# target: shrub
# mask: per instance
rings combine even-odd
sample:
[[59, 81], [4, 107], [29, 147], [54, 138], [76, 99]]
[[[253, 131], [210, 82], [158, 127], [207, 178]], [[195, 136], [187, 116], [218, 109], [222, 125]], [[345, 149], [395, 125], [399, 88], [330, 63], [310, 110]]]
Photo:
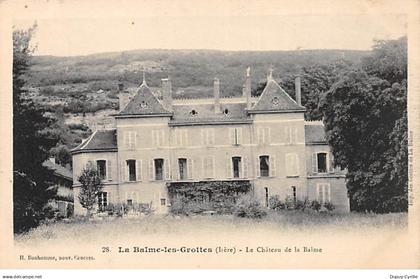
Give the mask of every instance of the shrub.
[[336, 208], [335, 207], [331, 202], [326, 202], [326, 204], [325, 202], [323, 206], [326, 208], [324, 209], [327, 209], [328, 211], [332, 211]]
[[315, 200], [311, 202], [310, 208], [316, 211], [319, 211], [320, 210], [322, 206], [321, 205], [318, 201]]
[[285, 209], [285, 205], [280, 199], [278, 195], [275, 195], [270, 197], [268, 202], [270, 210], [271, 209], [277, 211]]
[[267, 215], [266, 209], [261, 206], [260, 202], [256, 200], [254, 196], [247, 194], [249, 195], [244, 195], [238, 199], [238, 200], [235, 206], [235, 210], [234, 212], [235, 216], [245, 218], [261, 218]]

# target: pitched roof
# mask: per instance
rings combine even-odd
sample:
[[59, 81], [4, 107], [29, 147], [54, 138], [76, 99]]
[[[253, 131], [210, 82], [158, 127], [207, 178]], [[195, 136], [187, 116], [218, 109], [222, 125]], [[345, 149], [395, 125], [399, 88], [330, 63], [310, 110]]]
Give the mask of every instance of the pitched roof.
[[68, 180], [73, 180], [73, 176], [71, 171], [64, 167], [58, 164], [56, 164], [49, 160], [45, 161], [44, 161], [42, 165], [53, 171], [55, 175], [62, 177]]
[[133, 98], [129, 102], [125, 107], [126, 108], [121, 108], [121, 111], [115, 117], [132, 116], [146, 116], [159, 114], [170, 115], [172, 113], [165, 109], [164, 107], [157, 97], [152, 92], [148, 86], [145, 83], [141, 84]]
[[267, 84], [255, 105], [249, 110], [248, 109], [249, 113], [279, 112], [302, 111], [306, 111], [305, 107], [299, 105], [281, 88], [279, 84], [272, 79], [270, 79]]
[[247, 121], [251, 121], [248, 117], [245, 109], [247, 104], [243, 103], [232, 103], [230, 104], [221, 104], [221, 112], [217, 113], [216, 114], [214, 104], [200, 104], [192, 105], [194, 104], [184, 105], [174, 105], [174, 112], [173, 119], [171, 122], [172, 125], [192, 123], [191, 124], [203, 123], [203, 124], [240, 122]]
[[305, 125], [305, 141], [307, 144], [310, 143], [327, 143], [326, 139], [325, 128], [324, 130], [324, 125]]
[[92, 135], [71, 151], [71, 153], [91, 152], [94, 151], [115, 151], [117, 148], [117, 138], [115, 129], [108, 130], [99, 130], [95, 131]]

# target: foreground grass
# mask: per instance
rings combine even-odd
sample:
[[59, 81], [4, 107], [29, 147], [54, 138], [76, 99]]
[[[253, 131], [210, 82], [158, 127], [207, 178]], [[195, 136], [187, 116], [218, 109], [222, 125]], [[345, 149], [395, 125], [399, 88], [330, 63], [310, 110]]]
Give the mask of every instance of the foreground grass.
[[121, 240], [134, 236], [151, 237], [186, 237], [201, 235], [210, 235], [214, 237], [232, 234], [243, 235], [265, 233], [269, 232], [278, 233], [325, 233], [325, 231], [336, 231], [344, 233], [352, 232], [362, 234], [368, 231], [396, 229], [404, 229], [407, 224], [407, 214], [401, 213], [379, 215], [375, 214], [359, 214], [355, 213], [343, 214], [327, 214], [283, 211], [285, 212], [271, 212], [265, 217], [261, 219], [255, 219], [239, 218], [231, 215], [215, 216], [201, 216], [177, 217], [169, 215], [163, 216], [149, 216], [138, 219], [114, 219], [85, 221], [81, 219], [42, 225], [25, 234], [15, 236], [16, 245], [24, 245], [30, 243], [42, 244], [44, 242], [59, 242], [66, 241], [71, 244], [71, 241], [100, 242], [108, 239]]

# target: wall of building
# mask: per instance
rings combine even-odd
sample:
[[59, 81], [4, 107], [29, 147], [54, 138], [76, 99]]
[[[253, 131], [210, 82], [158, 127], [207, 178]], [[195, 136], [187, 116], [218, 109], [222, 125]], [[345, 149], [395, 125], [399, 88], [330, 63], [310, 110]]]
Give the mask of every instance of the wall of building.
[[[331, 201], [339, 211], [349, 211], [343, 172], [336, 170], [334, 172], [320, 175], [312, 172], [312, 154], [318, 152], [329, 152], [329, 145], [305, 145], [304, 113], [280, 113], [275, 114], [261, 114], [253, 115], [253, 124], [169, 126], [169, 117], [117, 119], [118, 152], [109, 152], [77, 154], [73, 156], [75, 194], [77, 198], [77, 176], [85, 164], [90, 160], [104, 159], [111, 162], [111, 180], [106, 180], [104, 190], [110, 193], [109, 202], [118, 203], [131, 199], [138, 203], [152, 203], [157, 213], [165, 213], [168, 209], [168, 201], [166, 183], [172, 181], [180, 181], [178, 159], [186, 158], [188, 162], [188, 176], [184, 181], [223, 180], [235, 179], [232, 173], [231, 159], [235, 156], [242, 158], [241, 173], [239, 178], [253, 181], [255, 194], [265, 203], [267, 197], [278, 195], [282, 199], [293, 195], [292, 186], [296, 188], [297, 199], [317, 199], [317, 183], [327, 183], [331, 185]], [[261, 177], [258, 170], [259, 158], [262, 154], [270, 157], [270, 177]], [[164, 159], [163, 179], [157, 182], [154, 177], [154, 159], [158, 158]], [[126, 160], [136, 160], [136, 179], [128, 182]], [[232, 129], [240, 130], [240, 142], [232, 141]], [[75, 213], [84, 212], [76, 202]]]

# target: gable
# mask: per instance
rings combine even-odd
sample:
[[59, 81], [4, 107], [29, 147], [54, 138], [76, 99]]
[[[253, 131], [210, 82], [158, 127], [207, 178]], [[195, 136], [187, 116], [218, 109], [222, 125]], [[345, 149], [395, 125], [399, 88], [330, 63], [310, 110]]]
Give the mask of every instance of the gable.
[[162, 104], [145, 83], [143, 83], [138, 89], [134, 96], [124, 108], [122, 108], [121, 112], [116, 115], [120, 116], [139, 115], [137, 116], [160, 115], [172, 115], [168, 110], [166, 110]]
[[304, 112], [306, 110], [305, 107], [299, 105], [273, 80], [269, 80], [261, 95], [256, 103], [248, 112], [251, 113], [277, 112], [295, 112], [300, 111]]

